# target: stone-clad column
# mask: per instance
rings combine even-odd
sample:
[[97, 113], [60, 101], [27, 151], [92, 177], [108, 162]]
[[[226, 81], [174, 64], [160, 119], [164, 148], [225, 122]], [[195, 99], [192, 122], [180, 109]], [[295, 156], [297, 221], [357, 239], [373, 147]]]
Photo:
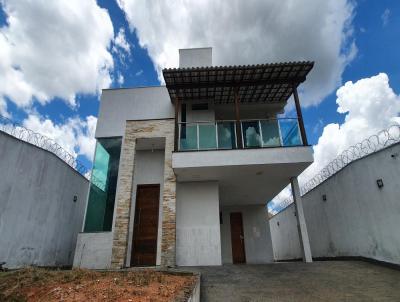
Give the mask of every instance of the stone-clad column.
[[118, 269], [129, 265], [126, 260], [128, 241], [133, 239], [128, 237], [130, 213], [131, 209], [136, 141], [139, 138], [165, 138], [164, 186], [162, 204], [162, 223], [161, 246], [161, 265], [165, 267], [170, 266], [175, 266], [175, 249], [176, 227], [176, 180], [172, 168], [172, 153], [174, 145], [174, 119], [167, 119], [165, 120], [127, 121], [125, 133], [121, 153], [120, 166], [117, 189], [113, 228], [113, 244], [112, 251], [111, 268]]
[[293, 199], [295, 204], [297, 221], [298, 223], [298, 228], [299, 236], [303, 257], [303, 262], [312, 262], [311, 248], [310, 247], [309, 238], [305, 219], [300, 191], [298, 182], [297, 177], [293, 177], [295, 178], [291, 178], [291, 183]]
[[135, 153], [136, 140], [133, 133], [126, 131], [122, 146], [120, 162], [120, 166], [117, 189], [115, 210], [113, 228], [113, 242], [112, 251], [111, 268], [116, 269], [125, 267], [125, 261], [127, 248], [131, 200], [131, 196], [133, 180], [134, 159]]
[[175, 175], [172, 169], [172, 153], [174, 145], [173, 137], [166, 137], [164, 171], [164, 185], [163, 200], [162, 204], [163, 208], [162, 229], [161, 258], [161, 266], [166, 267], [171, 267], [175, 266], [176, 248], [176, 180]]

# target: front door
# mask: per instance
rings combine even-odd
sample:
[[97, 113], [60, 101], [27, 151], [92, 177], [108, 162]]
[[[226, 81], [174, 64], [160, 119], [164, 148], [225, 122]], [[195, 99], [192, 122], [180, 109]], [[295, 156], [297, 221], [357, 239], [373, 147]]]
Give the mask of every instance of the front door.
[[231, 236], [232, 253], [232, 257], [233, 263], [245, 263], [246, 261], [245, 253], [244, 238], [243, 226], [242, 217], [242, 213], [238, 212], [235, 212], [230, 214]]
[[137, 193], [135, 211], [134, 226], [132, 247], [131, 260], [131, 266], [156, 266], [157, 244], [158, 228], [159, 206], [160, 184], [156, 185], [138, 185], [137, 189]]

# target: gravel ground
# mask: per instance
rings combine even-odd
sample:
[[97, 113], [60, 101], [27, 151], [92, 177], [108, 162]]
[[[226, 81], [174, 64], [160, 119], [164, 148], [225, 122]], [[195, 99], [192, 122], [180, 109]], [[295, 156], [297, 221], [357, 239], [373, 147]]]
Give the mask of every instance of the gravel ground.
[[379, 265], [361, 261], [322, 261], [309, 264], [299, 262], [291, 262], [260, 265], [225, 265], [221, 267], [207, 267], [185, 268], [187, 270], [193, 270], [201, 273], [201, 302], [218, 301], [269, 301], [284, 302], [321, 301], [325, 302], [338, 301], [364, 302], [373, 301], [400, 301], [400, 270], [384, 267]]

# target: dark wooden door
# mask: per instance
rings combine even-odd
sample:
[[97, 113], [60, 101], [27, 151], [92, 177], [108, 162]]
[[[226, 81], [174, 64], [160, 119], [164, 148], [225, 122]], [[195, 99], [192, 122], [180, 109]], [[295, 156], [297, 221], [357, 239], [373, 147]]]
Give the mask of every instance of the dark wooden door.
[[243, 223], [242, 218], [242, 213], [238, 212], [235, 212], [230, 214], [231, 236], [232, 253], [232, 257], [233, 263], [245, 263], [246, 261], [244, 241]]
[[131, 266], [156, 266], [157, 244], [158, 228], [159, 206], [160, 185], [156, 185], [138, 185], [137, 190], [134, 224], [133, 239], [131, 259]]

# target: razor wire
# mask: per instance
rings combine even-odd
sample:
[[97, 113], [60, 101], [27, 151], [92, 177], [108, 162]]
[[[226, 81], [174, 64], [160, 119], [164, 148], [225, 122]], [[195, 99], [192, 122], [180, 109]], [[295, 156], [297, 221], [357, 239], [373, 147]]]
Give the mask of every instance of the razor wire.
[[[351, 146], [341, 153], [333, 160], [330, 162], [313, 177], [300, 187], [300, 192], [303, 197], [306, 194], [340, 171], [352, 162], [374, 153], [387, 147], [400, 142], [400, 124], [394, 124], [388, 128], [380, 131], [378, 133], [371, 136], [356, 144]], [[293, 203], [293, 198], [288, 198], [279, 203], [279, 211], [273, 215], [275, 215], [282, 211]]]
[[48, 151], [55, 155], [87, 179], [92, 183], [104, 191], [105, 189], [105, 184], [94, 176], [92, 174], [90, 169], [81, 162], [73, 155], [67, 151], [59, 144], [55, 140], [48, 137], [25, 127], [1, 115], [0, 116], [0, 131], [8, 134], [18, 139]]

